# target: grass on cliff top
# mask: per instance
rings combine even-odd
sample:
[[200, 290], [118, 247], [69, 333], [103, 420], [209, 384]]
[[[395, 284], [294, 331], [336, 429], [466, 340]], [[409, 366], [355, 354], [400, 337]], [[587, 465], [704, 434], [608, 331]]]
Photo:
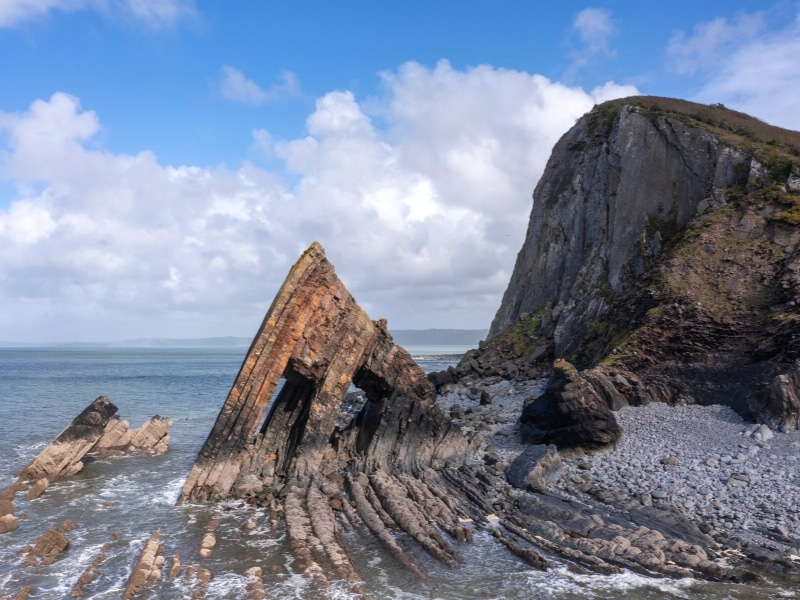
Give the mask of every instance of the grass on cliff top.
[[637, 106], [652, 116], [669, 115], [689, 122], [712, 133], [725, 142], [755, 156], [760, 161], [769, 167], [771, 176], [777, 180], [784, 180], [793, 172], [800, 176], [800, 132], [773, 126], [746, 114], [729, 109], [720, 104], [704, 105], [683, 100], [651, 96], [635, 96], [608, 101], [596, 107], [597, 112], [616, 115], [622, 106], [630, 105]]

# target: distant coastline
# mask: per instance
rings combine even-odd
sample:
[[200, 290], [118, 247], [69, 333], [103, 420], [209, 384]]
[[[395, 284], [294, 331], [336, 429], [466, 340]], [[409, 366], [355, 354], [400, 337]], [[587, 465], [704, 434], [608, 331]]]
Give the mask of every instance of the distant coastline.
[[[0, 348], [153, 348], [248, 347], [252, 341], [251, 337], [224, 336], [222, 337], [188, 338], [146, 338], [127, 340], [92, 342], [53, 342], [27, 343], [0, 341]], [[463, 346], [476, 347], [480, 341], [484, 339], [488, 333], [488, 329], [426, 329], [424, 330], [395, 330], [391, 332], [395, 342], [401, 346]]]

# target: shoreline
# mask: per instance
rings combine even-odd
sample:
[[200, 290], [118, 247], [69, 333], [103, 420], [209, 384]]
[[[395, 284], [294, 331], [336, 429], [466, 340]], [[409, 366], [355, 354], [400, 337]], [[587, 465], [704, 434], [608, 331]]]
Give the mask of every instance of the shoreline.
[[[678, 406], [655, 403], [639, 407], [626, 407], [614, 413], [625, 433], [615, 446], [588, 453], [580, 450], [560, 452], [561, 466], [543, 495], [628, 518], [635, 511], [662, 509], [664, 513], [692, 523], [717, 544], [722, 555], [743, 556], [777, 570], [800, 567], [800, 431], [784, 433], [763, 431], [765, 439], [753, 437], [756, 428], [726, 406]], [[517, 490], [506, 482], [505, 471], [527, 446], [521, 442], [519, 418], [525, 399], [542, 393], [547, 379], [512, 382], [495, 378], [445, 385], [437, 400], [466, 433], [479, 432], [484, 438], [472, 460], [475, 465], [485, 469], [500, 481], [497, 500], [516, 502], [533, 492]], [[480, 404], [483, 390], [491, 397], [490, 403]]]

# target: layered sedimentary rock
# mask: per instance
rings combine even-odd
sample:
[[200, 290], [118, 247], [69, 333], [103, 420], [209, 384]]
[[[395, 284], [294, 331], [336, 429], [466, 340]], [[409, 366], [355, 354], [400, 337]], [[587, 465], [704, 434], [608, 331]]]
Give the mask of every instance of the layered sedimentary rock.
[[100, 396], [88, 406], [38, 455], [18, 474], [16, 482], [0, 492], [0, 534], [17, 529], [18, 521], [14, 515], [15, 509], [14, 503], [17, 493], [24, 492], [27, 500], [36, 500], [55, 480], [81, 472], [87, 455], [103, 457], [145, 453], [151, 455], [163, 453], [167, 450], [169, 439], [167, 432], [172, 423], [170, 419], [154, 416], [138, 429], [128, 430], [128, 421], [120, 422], [114, 415], [118, 408], [104, 396]]
[[67, 428], [62, 431], [49, 445], [18, 474], [19, 480], [36, 481], [45, 477], [51, 482], [62, 477], [77, 474], [83, 467], [82, 459], [95, 444], [102, 438], [107, 424], [118, 409], [105, 396], [100, 396], [78, 415]]
[[168, 448], [170, 439], [168, 432], [173, 420], [156, 415], [147, 421], [140, 428], [131, 430], [128, 421], [121, 421], [115, 417], [107, 423], [102, 438], [88, 451], [101, 457], [116, 456], [123, 454], [136, 454], [143, 453], [152, 455], [163, 454]]
[[[558, 469], [559, 453], [544, 447], [540, 455], [526, 454], [509, 475], [518, 488], [513, 495], [505, 477], [475, 458], [483, 436], [463, 433], [438, 407], [434, 386], [405, 351], [394, 344], [384, 321], [371, 321], [340, 282], [322, 248], [315, 242], [292, 268], [267, 314], [214, 425], [184, 485], [179, 503], [240, 497], [269, 508], [274, 527], [282, 513], [295, 569], [323, 587], [333, 578], [351, 582], [354, 592], [364, 591], [342, 529], [367, 527], [402, 566], [422, 578], [426, 575], [403, 548], [410, 538], [443, 564], [454, 567], [462, 561], [457, 546], [472, 539], [473, 528], [495, 523], [491, 530], [500, 543], [532, 567], [546, 569], [564, 560], [574, 568], [613, 574], [623, 568], [645, 573], [730, 579], [736, 576], [713, 561], [715, 544], [710, 538], [692, 551], [698, 555], [690, 567], [675, 564], [690, 545], [655, 525], [637, 526], [598, 505], [574, 504], [527, 490], [543, 491]], [[362, 390], [366, 403], [354, 406], [346, 393], [352, 382]], [[599, 394], [593, 402], [608, 409]], [[205, 547], [211, 554], [211, 537]]]
[[[384, 321], [371, 321], [342, 284], [319, 244], [314, 243], [292, 268], [266, 316], [219, 415], [185, 483], [179, 502], [218, 500], [237, 495], [259, 495], [264, 500], [280, 495], [299, 571], [324, 576], [308, 546], [321, 544], [336, 573], [344, 579], [358, 580], [348, 551], [341, 545], [341, 527], [334, 515], [354, 509], [400, 560], [412, 564], [386, 531], [387, 521], [405, 531], [436, 557], [451, 564], [457, 553], [430, 525], [430, 517], [445, 531], [460, 535], [459, 515], [442, 500], [441, 482], [432, 467], [457, 466], [464, 460], [468, 441], [434, 403], [436, 390], [408, 353], [394, 344]], [[367, 401], [358, 414], [343, 417], [342, 403], [351, 383], [363, 390]]]
[[644, 387], [635, 392], [611, 375], [600, 384], [640, 399], [728, 404], [746, 416], [785, 430], [797, 428], [800, 417], [798, 362], [800, 358], [800, 321], [797, 317], [800, 288], [800, 199], [797, 182], [800, 174], [800, 134], [770, 126], [720, 106], [704, 106], [676, 100], [640, 97], [607, 102], [581, 118], [556, 145], [536, 190], [527, 235], [483, 352], [468, 356], [461, 367], [479, 373], [497, 373], [508, 377], [531, 375], [554, 358], [567, 358], [581, 370], [602, 364], [599, 369], [632, 373]]

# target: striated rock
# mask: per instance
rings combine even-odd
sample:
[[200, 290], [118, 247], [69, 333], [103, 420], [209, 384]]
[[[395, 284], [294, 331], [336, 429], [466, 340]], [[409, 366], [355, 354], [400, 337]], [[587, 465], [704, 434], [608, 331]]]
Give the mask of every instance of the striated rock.
[[96, 454], [101, 457], [114, 456], [125, 454], [139, 454], [143, 453], [154, 455], [166, 452], [169, 441], [168, 431], [172, 424], [171, 419], [154, 416], [137, 429], [129, 430], [129, 421], [120, 421], [116, 418], [110, 420], [101, 439], [91, 448], [90, 453]]
[[522, 438], [525, 442], [533, 444], [552, 443], [561, 448], [584, 447], [598, 447], [614, 443], [620, 438], [621, 430], [613, 414], [604, 400], [600, 398], [589, 383], [583, 379], [573, 365], [563, 360], [556, 360], [553, 366], [553, 375], [543, 395], [532, 402], [527, 402], [520, 417]]
[[22, 567], [44, 565], [49, 565], [53, 563], [59, 554], [68, 548], [69, 544], [69, 540], [61, 533], [53, 529], [47, 529], [34, 546], [30, 549], [22, 563]]
[[545, 492], [549, 484], [557, 475], [561, 466], [561, 458], [554, 445], [530, 445], [516, 458], [505, 472], [506, 479], [510, 484], [519, 489], [540, 492]]
[[126, 583], [122, 598], [125, 600], [132, 598], [146, 588], [151, 587], [157, 582], [161, 575], [159, 563], [159, 558], [163, 558], [164, 548], [160, 542], [160, 536], [157, 532], [153, 532], [145, 544], [137, 562]]
[[[800, 174], [800, 133], [780, 129], [727, 109], [662, 98], [636, 97], [605, 102], [584, 116], [558, 141], [535, 191], [527, 235], [488, 338], [481, 349], [465, 355], [457, 370], [461, 377], [497, 375], [511, 379], [531, 377], [555, 358], [566, 358], [582, 371], [603, 365], [587, 379], [612, 408], [651, 401], [716, 403], [728, 405], [744, 416], [783, 430], [798, 428], [798, 383], [795, 363], [800, 357], [800, 320], [796, 319], [800, 298], [800, 196], [796, 190]], [[631, 387], [615, 380], [610, 371], [623, 375]]]
[[20, 480], [36, 481], [46, 477], [51, 482], [68, 475], [73, 475], [81, 470], [83, 466], [82, 459], [86, 454], [102, 436], [106, 425], [117, 409], [106, 397], [100, 396], [74, 419], [70, 425], [64, 430], [35, 458], [17, 475]]
[[[317, 242], [306, 251], [291, 270], [265, 318], [215, 424], [185, 484], [179, 502], [223, 499], [239, 492], [250, 493], [258, 489], [270, 489], [282, 499], [288, 534], [298, 571], [321, 577], [322, 570], [308, 551], [309, 543], [320, 544], [340, 577], [357, 582], [350, 552], [343, 544], [333, 507], [344, 509], [352, 500], [360, 517], [398, 559], [419, 574], [418, 570], [395, 542], [386, 525], [400, 528], [436, 557], [450, 565], [457, 559], [454, 549], [430, 526], [431, 521], [460, 540], [469, 537], [457, 520], [461, 515], [441, 499], [449, 495], [437, 470], [462, 464], [469, 442], [435, 404], [435, 387], [408, 353], [394, 344], [384, 321], [371, 321], [343, 285]], [[353, 415], [344, 399], [351, 382], [362, 390], [367, 402]], [[433, 512], [426, 514], [416, 507], [421, 502]], [[346, 483], [341, 473], [346, 469], [349, 474]]]
[[38, 498], [49, 486], [50, 482], [46, 477], [42, 477], [33, 484], [26, 494], [26, 499], [31, 500]]

